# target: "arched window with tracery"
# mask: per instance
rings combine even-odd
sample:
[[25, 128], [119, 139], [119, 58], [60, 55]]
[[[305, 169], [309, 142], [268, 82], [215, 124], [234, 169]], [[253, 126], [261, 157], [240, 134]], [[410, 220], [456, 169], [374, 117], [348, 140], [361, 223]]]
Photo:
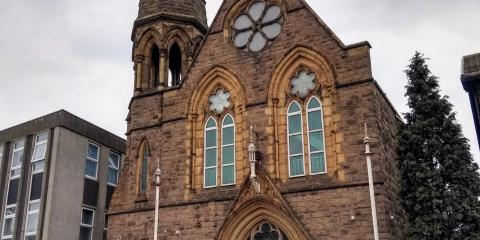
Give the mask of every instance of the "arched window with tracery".
[[284, 234], [282, 230], [273, 224], [265, 221], [259, 224], [252, 230], [250, 234], [245, 240], [288, 240], [288, 237]]
[[205, 144], [204, 155], [205, 153], [204, 162], [204, 188], [208, 188], [217, 186], [217, 143], [217, 123], [215, 118], [211, 117], [206, 121], [205, 128]]
[[222, 184], [223, 186], [227, 185], [231, 185], [235, 183], [235, 126], [233, 117], [228, 113], [224, 118], [222, 124], [222, 167]]
[[306, 70], [300, 70], [291, 80], [291, 85], [290, 94], [293, 99], [287, 109], [287, 132], [289, 176], [294, 177], [304, 176], [306, 173], [305, 168], [310, 169], [306, 171], [311, 175], [327, 173], [326, 165], [323, 114], [322, 104], [320, 98], [315, 95], [315, 91], [318, 87], [315, 74]]
[[147, 144], [144, 142], [142, 145], [139, 156], [139, 174], [138, 189], [139, 193], [145, 193], [147, 192], [148, 182], [148, 164], [150, 152], [149, 151]]

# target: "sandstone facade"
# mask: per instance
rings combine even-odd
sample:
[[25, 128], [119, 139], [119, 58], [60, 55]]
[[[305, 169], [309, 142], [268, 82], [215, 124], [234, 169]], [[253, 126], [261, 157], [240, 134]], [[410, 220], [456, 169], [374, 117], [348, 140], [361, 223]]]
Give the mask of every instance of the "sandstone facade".
[[[164, 4], [142, 0], [134, 32], [135, 93], [129, 105], [127, 152], [125, 166], [109, 210], [109, 239], [153, 239], [155, 189], [153, 175], [158, 160], [162, 170], [160, 201], [160, 239], [251, 239], [247, 235], [231, 226], [244, 226], [246, 232], [253, 231], [264, 221], [279, 229], [289, 239], [373, 239], [372, 220], [364, 144], [364, 122], [368, 126], [371, 145], [380, 239], [400, 239], [402, 215], [397, 199], [398, 177], [395, 159], [395, 133], [400, 121], [397, 114], [372, 76], [368, 41], [345, 46], [303, 0], [270, 0], [266, 1], [244, 0], [225, 0], [211, 26], [207, 29], [203, 0], [174, 1]], [[311, 96], [319, 97], [322, 104], [326, 174], [309, 174], [310, 165], [308, 140], [303, 142], [305, 175], [298, 177], [290, 177], [288, 144], [287, 109], [294, 100], [304, 107]], [[235, 123], [235, 185], [205, 188], [205, 123], [210, 116], [220, 121], [226, 113], [232, 115]], [[281, 10], [281, 32], [259, 52], [248, 51], [235, 47], [233, 25], [239, 15], [258, 2], [278, 5]], [[249, 126], [254, 126], [261, 192], [253, 191], [248, 160]], [[314, 74], [316, 86], [305, 98], [290, 94], [292, 80], [301, 70]], [[177, 86], [167, 83], [172, 44], [180, 45], [182, 81]], [[229, 92], [231, 106], [219, 115], [209, 110], [209, 98], [218, 88]], [[145, 192], [140, 190], [144, 149], [148, 149], [148, 185]], [[160, 59], [158, 63], [151, 57], [154, 46], [158, 47]], [[156, 80], [152, 76], [157, 63], [161, 77]], [[220, 162], [218, 166], [217, 182], [222, 180]], [[307, 120], [303, 120], [303, 129], [308, 132]], [[194, 6], [193, 10], [182, 4]], [[303, 109], [303, 116], [309, 114]]]

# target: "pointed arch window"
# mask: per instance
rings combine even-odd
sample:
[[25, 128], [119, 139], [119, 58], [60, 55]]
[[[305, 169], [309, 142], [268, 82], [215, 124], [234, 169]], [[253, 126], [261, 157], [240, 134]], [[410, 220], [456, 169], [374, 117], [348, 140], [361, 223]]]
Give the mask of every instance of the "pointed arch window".
[[314, 96], [309, 101], [307, 105], [307, 119], [309, 150], [310, 168], [311, 174], [317, 174], [326, 173], [325, 149], [324, 142], [323, 112], [321, 102], [318, 98]]
[[303, 126], [302, 113], [301, 108], [299, 102], [293, 101], [288, 108], [287, 119], [288, 143], [289, 169], [290, 177], [303, 176], [305, 172], [304, 169], [304, 160], [303, 137]]
[[148, 175], [148, 165], [149, 151], [148, 146], [144, 142], [142, 149], [141, 157], [140, 161], [139, 182], [139, 193], [146, 193], [147, 189]]
[[155, 44], [152, 49], [151, 56], [151, 70], [150, 74], [151, 78], [151, 82], [155, 85], [153, 86], [158, 86], [160, 82], [160, 51], [159, 49]]
[[[321, 101], [317, 96], [312, 96], [306, 103], [306, 111], [302, 111], [302, 106], [296, 101], [292, 101], [288, 108], [287, 113], [288, 150], [289, 158], [289, 176], [292, 177], [305, 176], [305, 167], [306, 167], [304, 159], [307, 158], [310, 172], [311, 175], [319, 174], [323, 174], [327, 172], [325, 149], [323, 111]], [[306, 139], [307, 147], [305, 152], [304, 145], [304, 139]], [[306, 119], [306, 124], [303, 123], [303, 119]], [[304, 117], [304, 112], [306, 116]]]
[[235, 183], [235, 126], [233, 117], [228, 113], [224, 118], [222, 124], [222, 185], [231, 185]]
[[168, 86], [172, 87], [173, 86], [179, 86], [181, 82], [182, 78], [182, 55], [181, 50], [178, 44], [174, 43], [171, 47], [169, 51], [169, 71]]
[[217, 184], [217, 124], [216, 120], [211, 116], [207, 121], [205, 127], [205, 148], [204, 152], [205, 156], [204, 161], [204, 187], [206, 188], [215, 187]]

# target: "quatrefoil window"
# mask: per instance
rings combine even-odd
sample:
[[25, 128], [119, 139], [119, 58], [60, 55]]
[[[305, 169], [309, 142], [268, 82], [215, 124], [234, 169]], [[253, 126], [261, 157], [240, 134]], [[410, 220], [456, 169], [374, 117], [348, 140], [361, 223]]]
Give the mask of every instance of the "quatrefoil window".
[[249, 240], [288, 240], [288, 239], [284, 233], [274, 225], [267, 222], [262, 222], [258, 227], [253, 230], [248, 239]]
[[296, 76], [292, 78], [291, 83], [291, 89], [290, 93], [293, 95], [296, 95], [301, 98], [305, 98], [306, 97], [315, 89], [317, 85], [316, 81], [316, 77], [314, 73], [309, 72], [305, 70], [302, 70], [298, 72]]
[[209, 97], [209, 110], [219, 115], [221, 114], [227, 109], [231, 106], [230, 96], [229, 92], [223, 89], [218, 89], [214, 94]]
[[261, 1], [256, 1], [243, 13], [240, 14], [235, 20], [233, 28], [233, 41], [236, 47], [245, 50], [245, 51], [258, 52], [265, 48], [265, 47], [279, 35], [283, 24], [283, 19], [281, 9], [278, 5]]

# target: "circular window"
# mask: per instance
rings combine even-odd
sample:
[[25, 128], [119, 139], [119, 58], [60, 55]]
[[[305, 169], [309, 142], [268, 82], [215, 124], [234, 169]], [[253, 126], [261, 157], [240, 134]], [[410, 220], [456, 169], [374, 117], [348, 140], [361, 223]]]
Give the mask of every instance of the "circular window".
[[278, 5], [271, 3], [267, 3], [263, 1], [256, 1], [251, 5], [242, 13], [236, 18], [233, 27], [233, 40], [234, 44], [237, 48], [252, 52], [258, 52], [263, 49], [280, 34], [283, 23], [283, 18], [281, 9]]

